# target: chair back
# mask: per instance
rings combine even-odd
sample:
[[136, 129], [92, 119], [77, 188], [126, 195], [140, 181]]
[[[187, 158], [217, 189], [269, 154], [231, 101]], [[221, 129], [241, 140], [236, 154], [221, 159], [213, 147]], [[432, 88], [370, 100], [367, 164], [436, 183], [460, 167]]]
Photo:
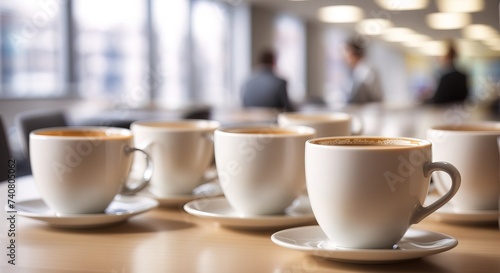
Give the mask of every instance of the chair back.
[[33, 111], [25, 112], [21, 113], [16, 116], [16, 124], [18, 128], [21, 146], [26, 159], [29, 160], [29, 135], [31, 131], [38, 129], [52, 127], [59, 127], [68, 126], [67, 119], [63, 111], [51, 111], [46, 110], [44, 111]]
[[11, 160], [12, 159], [6, 129], [3, 124], [2, 118], [0, 115], [0, 182], [4, 181], [8, 179], [9, 169], [9, 160]]

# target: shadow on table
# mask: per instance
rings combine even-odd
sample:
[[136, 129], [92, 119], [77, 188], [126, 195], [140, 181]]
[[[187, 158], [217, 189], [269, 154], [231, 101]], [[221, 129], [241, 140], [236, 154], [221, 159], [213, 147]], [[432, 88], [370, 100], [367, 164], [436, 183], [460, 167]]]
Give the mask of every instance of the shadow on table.
[[147, 219], [135, 218], [129, 219], [123, 222], [115, 223], [108, 226], [94, 227], [96, 228], [74, 229], [58, 228], [47, 226], [46, 228], [57, 232], [95, 234], [125, 234], [148, 233], [186, 229], [194, 227], [196, 225], [184, 221], [172, 220], [155, 217], [148, 217]]
[[325, 272], [389, 272], [451, 272], [484, 272], [484, 269], [488, 269], [488, 272], [499, 272], [500, 268], [497, 257], [487, 257], [471, 253], [451, 253], [446, 253], [429, 256], [418, 259], [384, 264], [365, 264], [345, 263], [307, 255], [300, 261], [295, 260], [286, 264], [275, 272], [306, 272], [310, 273]]

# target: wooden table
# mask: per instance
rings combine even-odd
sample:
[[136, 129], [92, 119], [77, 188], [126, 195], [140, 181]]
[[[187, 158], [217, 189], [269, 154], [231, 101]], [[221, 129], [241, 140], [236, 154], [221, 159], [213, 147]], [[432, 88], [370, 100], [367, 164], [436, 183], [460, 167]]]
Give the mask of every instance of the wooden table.
[[[0, 272], [98, 272], [119, 273], [142, 272], [268, 272], [276, 273], [361, 272], [500, 272], [500, 232], [497, 225], [485, 226], [466, 226], [441, 223], [431, 217], [412, 227], [441, 232], [452, 236], [460, 240], [458, 246], [446, 252], [416, 260], [391, 264], [375, 265], [349, 264], [326, 260], [275, 245], [270, 239], [270, 235], [277, 230], [259, 231], [246, 231], [226, 229], [215, 224], [185, 213], [181, 208], [173, 209], [158, 208], [130, 219], [126, 222], [105, 228], [74, 230], [52, 228], [43, 222], [18, 216], [16, 223], [16, 266], [8, 264], [6, 254], [8, 250], [7, 231], [9, 224], [3, 209], [0, 222]], [[16, 193], [18, 201], [38, 196], [31, 177], [18, 178]], [[1, 183], [0, 188], [0, 200], [3, 207], [7, 202], [6, 183]]]

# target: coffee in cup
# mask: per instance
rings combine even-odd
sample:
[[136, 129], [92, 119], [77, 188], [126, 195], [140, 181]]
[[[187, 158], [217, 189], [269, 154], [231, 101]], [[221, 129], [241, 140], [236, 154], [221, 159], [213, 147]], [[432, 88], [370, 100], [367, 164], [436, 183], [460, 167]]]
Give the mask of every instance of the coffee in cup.
[[[30, 133], [30, 157], [33, 175], [35, 181], [42, 198], [48, 207], [59, 213], [65, 214], [102, 213], [118, 193], [128, 194], [137, 192], [146, 186], [152, 174], [152, 164], [149, 160], [149, 156], [143, 151], [133, 147], [133, 138], [130, 130], [118, 128], [104, 127], [56, 127], [36, 130]], [[146, 164], [141, 180], [136, 186], [130, 186], [127, 182], [133, 159], [133, 152], [139, 152]]]
[[[417, 223], [450, 200], [460, 187], [460, 174], [451, 164], [443, 162], [432, 162], [431, 143], [425, 140], [405, 138], [353, 136], [351, 137], [334, 137], [314, 139], [307, 141], [305, 159], [307, 189], [313, 212], [319, 225], [334, 245], [342, 248], [384, 249], [391, 248], [400, 240], [411, 225]], [[423, 207], [428, 191], [431, 173], [438, 170], [445, 171], [452, 179], [452, 188], [438, 200], [427, 207]]]
[[304, 149], [305, 141], [313, 137], [315, 132], [313, 128], [298, 126], [283, 127], [267, 124], [255, 124], [251, 125], [229, 126], [217, 129], [214, 136], [215, 140], [215, 155], [217, 170], [223, 192], [228, 202], [235, 211], [244, 216], [259, 215], [281, 214], [295, 200], [305, 187], [304, 164]]

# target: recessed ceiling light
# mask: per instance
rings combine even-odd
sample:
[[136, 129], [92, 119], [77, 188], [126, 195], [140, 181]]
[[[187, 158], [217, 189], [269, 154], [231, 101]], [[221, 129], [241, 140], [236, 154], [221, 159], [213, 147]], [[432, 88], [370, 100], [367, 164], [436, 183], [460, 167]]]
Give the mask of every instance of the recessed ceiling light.
[[393, 42], [403, 42], [406, 40], [406, 36], [416, 34], [413, 30], [408, 28], [397, 27], [395, 28], [389, 28], [385, 30], [383, 37], [386, 41]]
[[481, 41], [486, 45], [491, 47], [494, 46], [500, 46], [500, 36], [497, 36], [490, 39]]
[[447, 50], [447, 43], [443, 41], [428, 41], [423, 43], [422, 47], [420, 49], [422, 53], [431, 56], [444, 56]]
[[427, 23], [431, 28], [436, 29], [444, 30], [449, 29], [460, 29], [467, 25], [471, 23], [471, 18], [470, 14], [466, 13], [448, 13], [440, 12], [438, 13], [432, 13], [427, 15]]
[[485, 40], [493, 38], [497, 36], [498, 35], [495, 29], [492, 27], [488, 25], [480, 24], [472, 24], [474, 25], [469, 25], [467, 26], [463, 29], [462, 34], [464, 38], [476, 40]]
[[403, 41], [403, 44], [408, 47], [419, 47], [423, 45], [426, 42], [431, 40], [431, 37], [426, 35], [415, 33], [417, 34], [413, 34], [407, 35], [406, 34], [405, 41]]
[[455, 41], [455, 42], [459, 55], [464, 56], [477, 56], [484, 55], [486, 48], [479, 42], [474, 40], [464, 39], [459, 39]]
[[491, 46], [490, 45], [490, 49], [496, 51], [500, 51], [500, 46], [498, 43], [497, 45]]
[[386, 29], [393, 26], [392, 22], [388, 20], [380, 18], [373, 18], [369, 19], [365, 19], [361, 21], [357, 24], [356, 29], [360, 34], [365, 35], [379, 35], [383, 34]]
[[428, 4], [428, 0], [376, 0], [377, 4], [381, 7], [388, 10], [415, 10], [424, 9], [426, 8]]
[[328, 6], [320, 8], [318, 12], [318, 16], [321, 21], [329, 23], [350, 23], [357, 22], [363, 19], [364, 13], [362, 9], [356, 6], [346, 5], [340, 5], [336, 6]]
[[464, 12], [462, 13], [471, 12], [476, 12], [480, 11], [484, 9], [484, 1], [482, 0], [438, 0], [437, 3], [438, 10], [442, 12]]

